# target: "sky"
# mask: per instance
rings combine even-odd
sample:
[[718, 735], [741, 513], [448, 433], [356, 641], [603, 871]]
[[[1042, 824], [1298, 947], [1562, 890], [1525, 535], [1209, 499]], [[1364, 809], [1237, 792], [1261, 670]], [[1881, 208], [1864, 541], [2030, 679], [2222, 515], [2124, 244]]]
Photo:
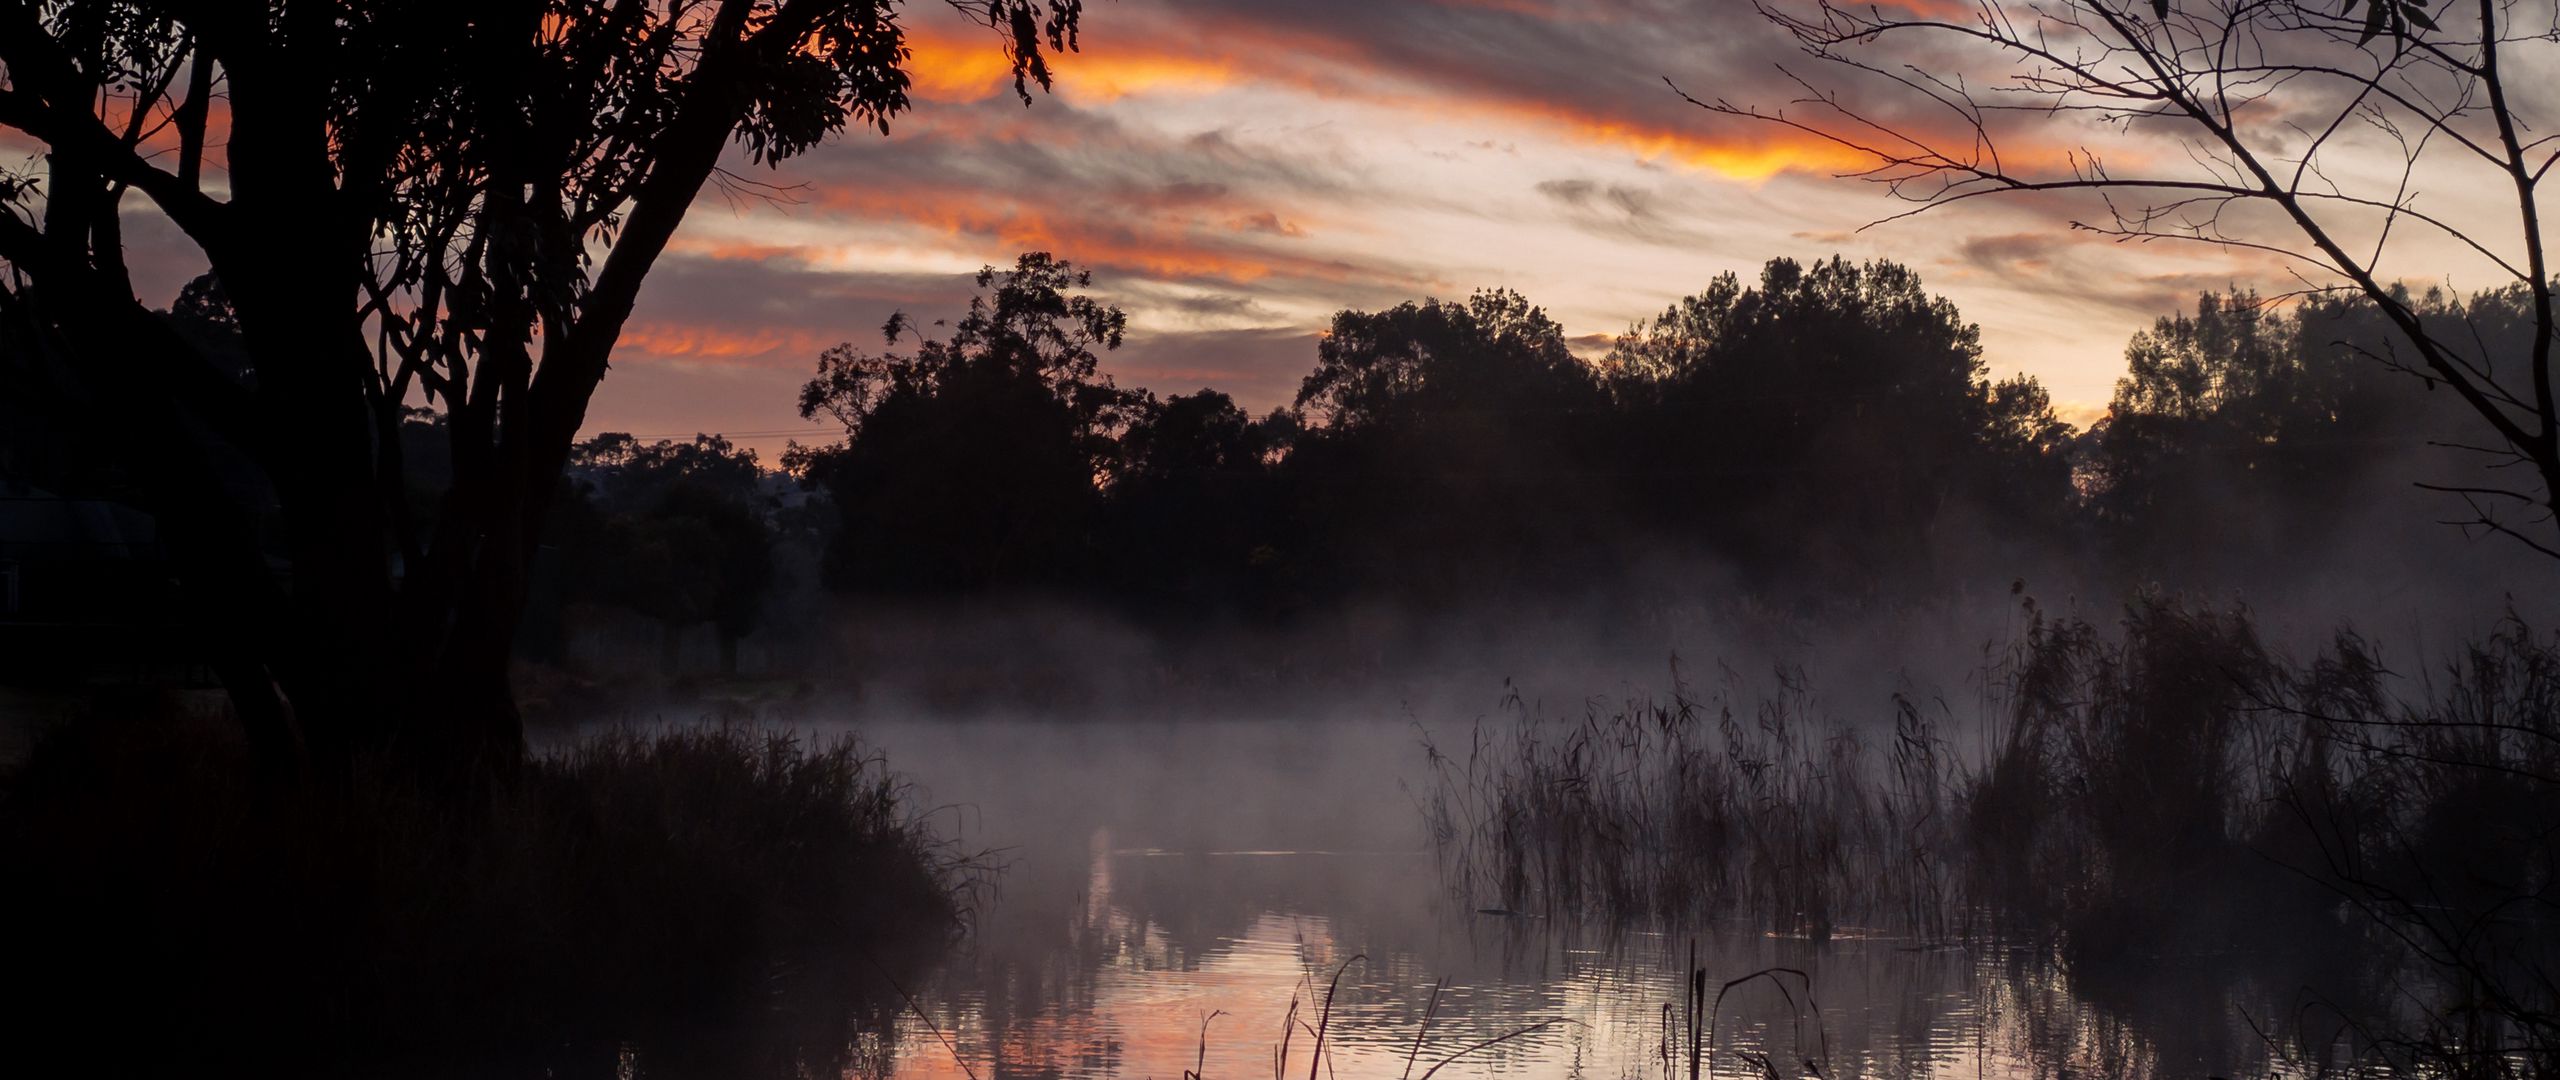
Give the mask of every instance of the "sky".
[[[795, 395], [822, 350], [842, 342], [878, 349], [881, 324], [899, 310], [924, 327], [964, 312], [977, 268], [1045, 250], [1093, 271], [1093, 291], [1130, 313], [1127, 343], [1104, 363], [1118, 383], [1170, 394], [1215, 387], [1257, 411], [1289, 402], [1333, 313], [1510, 287], [1542, 306], [1595, 358], [1613, 337], [1730, 271], [1749, 278], [1771, 257], [1899, 260], [1979, 325], [1992, 374], [2034, 373], [2068, 417], [2085, 423], [2104, 409], [2131, 334], [2214, 289], [2296, 285], [2275, 259], [2203, 245], [2121, 244], [2068, 226], [2099, 208], [2072, 196], [1983, 200], [1877, 225], [1910, 206], [1841, 172], [1856, 166], [1842, 151], [1771, 125], [1709, 114], [1673, 92], [1775, 108], [1800, 95], [1781, 68], [1831, 78], [1746, 3], [1732, 0], [1099, 0], [1086, 5], [1080, 50], [1057, 58], [1054, 90], [1017, 98], [997, 36], [941, 3], [906, 6], [915, 105], [885, 134], [855, 129], [771, 170], [733, 157], [730, 181], [705, 194], [650, 278], [585, 427], [657, 438], [721, 431], [773, 458], [788, 441], [826, 442], [842, 433], [796, 415]], [[2111, 162], [2172, 162], [2183, 149], [2149, 133], [2096, 131], [2057, 121], [2027, 121], [2006, 131], [2009, 152], [2058, 163], [2069, 148], [2103, 146]], [[2467, 288], [2496, 283], [2460, 255], [2403, 243], [2397, 273]], [[2428, 204], [2452, 218], [2495, 222], [2496, 200], [2451, 177]], [[2331, 162], [2351, 182], [2396, 179], [2351, 147]], [[184, 248], [164, 221], [139, 222], [127, 239], [137, 249]], [[1986, 84], [2003, 74], [1952, 53], [1929, 58], [1938, 69]], [[1962, 19], [1973, 0], [1898, 0], [1901, 6]], [[1885, 99], [1861, 100], [1887, 119], [1932, 122]], [[2518, 81], [2544, 107], [2560, 79]]]
[[2265, 265], [2211, 248], [2125, 247], [2066, 229], [2070, 205], [1986, 202], [1858, 231], [1904, 207], [1875, 186], [1841, 178], [1842, 154], [1776, 128], [1713, 115], [1679, 99], [1665, 79], [1700, 97], [1783, 105], [1793, 45], [1743, 3], [1645, 3], [1620, 0], [1112, 0], [1088, 5], [1081, 50], [1060, 59], [1054, 92], [1019, 101], [992, 33], [937, 5], [912, 6], [917, 104], [886, 135], [855, 131], [771, 171], [737, 165], [747, 185], [706, 196], [651, 279], [587, 427], [672, 437], [719, 430], [766, 452], [836, 434], [795, 415], [794, 394], [823, 348], [842, 342], [878, 349], [880, 324], [897, 309], [927, 324], [965, 309], [971, 271], [1043, 249], [1094, 271], [1094, 290], [1130, 312], [1128, 343], [1105, 363], [1118, 382], [1166, 394], [1215, 387], [1257, 411], [1288, 402], [1332, 313], [1505, 286], [1544, 306], [1587, 353], [1729, 270], [1750, 277], [1770, 257], [1901, 260], [1980, 325], [1994, 373], [2034, 372], [2070, 416], [2093, 416], [2111, 392], [2129, 335], [2208, 290], [2268, 277]]
[[716, 192], [696, 208], [674, 250], [656, 269], [587, 426], [663, 437], [721, 430], [765, 451], [831, 434], [794, 413], [794, 393], [822, 349], [842, 341], [873, 349], [893, 309], [928, 323], [964, 309], [974, 269], [1042, 249], [1093, 270], [1096, 290], [1130, 312], [1129, 342], [1105, 364], [1120, 383], [1170, 393], [1216, 387], [1256, 410], [1286, 403], [1315, 359], [1315, 339], [1334, 313], [1507, 286], [1546, 308], [1586, 352], [1730, 270], [1750, 275], [1770, 257], [1890, 257], [1913, 265], [1981, 325], [1994, 368], [2037, 372], [2066, 404], [2104, 403], [2131, 331], [2233, 275], [2220, 254], [2148, 255], [2128, 274], [2104, 245], [2074, 244], [2047, 216], [2010, 209], [1854, 231], [1900, 208], [1871, 186], [1834, 178], [1841, 155], [1682, 103], [1664, 79], [1700, 95], [1779, 96], [1774, 63], [1790, 47], [1744, 5], [1478, 0], [1262, 3], [1257, 0], [1113, 0], [1088, 7], [1081, 51], [1061, 58], [1054, 92], [1019, 101], [992, 35], [934, 4], [912, 7], [917, 105], [885, 135], [854, 132], [770, 172], [739, 164], [739, 175], [783, 190]]

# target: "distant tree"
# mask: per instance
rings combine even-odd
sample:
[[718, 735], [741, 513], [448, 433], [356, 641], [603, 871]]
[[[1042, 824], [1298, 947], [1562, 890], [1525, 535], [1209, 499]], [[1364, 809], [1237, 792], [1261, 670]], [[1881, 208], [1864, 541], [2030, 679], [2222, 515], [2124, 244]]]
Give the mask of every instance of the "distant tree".
[[671, 440], [643, 442], [626, 433], [605, 432], [574, 445], [567, 469], [616, 510], [630, 512], [658, 505], [671, 488], [687, 485], [749, 507], [764, 504], [766, 473], [752, 449], [737, 446], [723, 436], [702, 434], [687, 442]]
[[1295, 404], [1336, 433], [1461, 413], [1501, 413], [1507, 422], [1533, 421], [1533, 413], [1595, 407], [1600, 401], [1590, 368], [1571, 355], [1559, 325], [1515, 291], [1478, 291], [1463, 304], [1433, 300], [1372, 313], [1341, 311], [1320, 344], [1318, 366], [1303, 380]]
[[[2380, 309], [2356, 296], [2315, 296], [2288, 308], [2246, 291], [2200, 296], [2195, 311], [2162, 318], [2133, 338], [2107, 416], [2092, 430], [2084, 477], [2090, 509], [2109, 537], [2156, 569], [2164, 558], [2187, 562], [2222, 550], [2299, 551], [2328, 539], [2342, 517], [2378, 494], [2370, 485], [2385, 466], [2414, 463], [2429, 443], [2461, 431], [2458, 399], [2425, 391], [2369, 359], [2397, 333]], [[2484, 345], [2510, 349], [2531, 324], [2514, 290], [2458, 301], [2442, 293], [2412, 295], [2400, 290], [2397, 301], [2438, 334], [2470, 333]]]
[[1168, 614], [1198, 615], [1216, 612], [1269, 615], [1281, 604], [1295, 536], [1284, 535], [1285, 496], [1275, 473], [1298, 429], [1294, 414], [1283, 411], [1255, 420], [1224, 393], [1205, 389], [1193, 394], [1141, 400], [1120, 443], [1120, 468], [1108, 490], [1106, 523], [1098, 540], [1116, 595]]
[[756, 454], [719, 436], [699, 435], [690, 443], [665, 440], [647, 444], [621, 433], [605, 433], [577, 444], [571, 456], [569, 497], [556, 509], [554, 530], [563, 549], [564, 598], [621, 607], [659, 621], [663, 629], [662, 671], [676, 674], [681, 636], [687, 628], [708, 622], [716, 632], [723, 674], [736, 673], [738, 641], [758, 628], [773, 576], [776, 533]]
[[165, 315], [170, 324], [205, 360], [223, 374], [245, 385], [254, 385], [255, 365], [251, 363], [233, 306], [216, 276], [207, 272], [188, 281]]
[[[913, 353], [868, 352], [846, 344], [825, 351], [799, 402], [804, 418], [831, 417], [845, 426], [846, 441], [830, 447], [793, 449], [785, 464], [806, 483], [824, 490], [842, 518], [825, 566], [832, 587], [872, 592], [969, 591], [1063, 585], [1083, 573], [1100, 488], [1118, 469], [1120, 433], [1140, 399], [1097, 372], [1098, 351], [1119, 346], [1126, 314], [1074, 290], [1090, 287], [1090, 274], [1044, 253], [1030, 253], [1005, 272], [988, 266], [976, 278], [982, 292], [945, 340], [923, 340]], [[903, 314], [883, 328], [891, 346], [908, 330]]]
[[1373, 312], [1341, 311], [1320, 343], [1317, 368], [1305, 378], [1295, 401], [1312, 425], [1296, 440], [1286, 470], [1297, 517], [1316, 530], [1298, 545], [1324, 560], [1307, 574], [1343, 589], [1390, 589], [1448, 594], [1559, 585], [1609, 559], [1604, 535], [1611, 485], [1597, 477], [1609, 403], [1593, 368], [1571, 354], [1559, 325], [1515, 291], [1479, 291], [1463, 303], [1430, 301]]
[[[2072, 226], [2114, 239], [2199, 243], [2277, 257], [2313, 291], [2334, 291], [2368, 304], [2392, 333], [2369, 343], [2379, 364], [2449, 390], [2469, 408], [2475, 436], [2459, 441], [2500, 469], [2438, 487], [2465, 502], [2468, 527], [2503, 534], [2560, 558], [2560, 401], [2553, 368], [2560, 316], [2540, 194], [2554, 163], [2554, 99], [2543, 91], [2560, 50], [2547, 6], [2407, 0], [1995, 0], [1948, 9], [1818, 0], [1763, 5], [1761, 11], [1844, 78], [1837, 84], [1801, 79], [1806, 94], [1789, 109], [1690, 99], [1713, 112], [1794, 129], [1866, 159], [1854, 174], [1913, 204], [1910, 214], [1986, 197], [2065, 192], [2091, 193], [2094, 215]], [[2477, 260], [2506, 284], [2529, 327], [2506, 353], [2489, 351], [2459, 323], [2431, 319], [2396, 282], [2441, 275], [2442, 262], [2409, 266], [2416, 235]], [[2021, 149], [2107, 132], [2176, 140], [2179, 146], [2129, 155], [2081, 145], [2062, 155]], [[1946, 69], [1957, 56], [2002, 64], [2009, 77]], [[2446, 197], [2478, 201], [2486, 218], [2442, 204]]]
[[1137, 404], [1133, 421], [1121, 439], [1121, 484], [1169, 484], [1234, 473], [1259, 467], [1274, 450], [1268, 433], [1226, 393], [1205, 389], [1189, 395], [1176, 395], [1159, 400], [1148, 394]]
[[1730, 273], [1620, 338], [1607, 361], [1611, 389], [1628, 411], [1649, 499], [1682, 527], [1705, 530], [1733, 553], [1755, 560], [1846, 559], [1843, 569], [1880, 569], [1923, 553], [1929, 528], [1952, 497], [1980, 497], [2013, 481], [2035, 486], [2000, 491], [2015, 512], [2050, 521], [2069, 497], [2063, 430], [2041, 388], [2022, 378], [1996, 385], [1987, 381], [1977, 329], [1905, 267], [1889, 262], [1854, 265], [1837, 258], [1808, 265], [1773, 259], [1751, 287]]
[[2048, 390], [2031, 375], [2020, 374], [1988, 384], [1982, 395], [1983, 415], [1976, 439], [1979, 457], [1967, 478], [1972, 484], [1967, 494], [2000, 522], [2027, 526], [2031, 535], [2049, 540], [2076, 513], [2073, 468], [2081, 433], [2058, 415]]
[[[0, 312], [23, 328], [1, 371], [9, 395], [39, 398], [91, 436], [83, 451], [133, 460], [262, 767], [275, 777], [297, 772], [305, 743], [329, 765], [368, 745], [437, 772], [510, 768], [522, 751], [506, 667], [547, 502], [644, 279], [734, 142], [759, 166], [789, 159], [850, 126], [882, 126], [907, 108], [911, 58], [896, 7], [881, 0], [546, 0], [542, 2], [173, 4], [151, 0], [0, 1], [0, 127], [41, 146], [42, 175], [0, 171]], [[138, 193], [200, 249], [233, 309], [253, 377], [243, 379], [168, 322], [146, 317], [125, 261], [123, 202]], [[953, 6], [994, 30], [1021, 92], [1050, 82], [1049, 54], [1075, 47], [1079, 0], [992, 0]], [[443, 412], [452, 480], [429, 526], [410, 517], [399, 425], [417, 401]], [[254, 463], [278, 507], [291, 588], [273, 578], [260, 541], [261, 506], [244, 504], [216, 468], [215, 444]]]

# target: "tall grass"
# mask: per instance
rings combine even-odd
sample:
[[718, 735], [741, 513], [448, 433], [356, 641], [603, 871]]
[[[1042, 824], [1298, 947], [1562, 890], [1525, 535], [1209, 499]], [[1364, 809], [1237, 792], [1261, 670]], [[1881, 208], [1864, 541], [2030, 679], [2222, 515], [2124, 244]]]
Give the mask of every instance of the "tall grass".
[[896, 981], [922, 969], [956, 933], [968, 868], [918, 823], [896, 778], [862, 745], [731, 725], [600, 734], [535, 760], [520, 781], [465, 807], [374, 777], [341, 794], [282, 806], [250, 800], [234, 748], [152, 719], [130, 718], [69, 729], [41, 746], [0, 795], [0, 862], [11, 885], [0, 898], [15, 940], [6, 975], [23, 1003], [19, 1059], [93, 1071], [252, 1071], [264, 1074], [566, 1076], [840, 1073], [890, 1025]]
[[1781, 670], [1775, 692], [1746, 702], [1733, 674], [1703, 697], [1678, 684], [1669, 700], [1595, 703], [1560, 723], [1539, 717], [1513, 694], [1504, 703], [1507, 723], [1477, 725], [1463, 748], [1425, 741], [1434, 776], [1424, 804], [1429, 825], [1452, 879], [1478, 901], [1553, 916], [1628, 918], [1741, 914], [1780, 932], [1819, 937], [1889, 915], [1936, 932], [1950, 917], [1945, 747], [1930, 716], [1904, 698], [1895, 701], [1892, 743], [1881, 753], [1847, 730], [1816, 728], [1811, 695], [1799, 671]]
[[2391, 674], [2367, 641], [2346, 633], [2313, 666], [2285, 672], [2268, 694], [2277, 713], [2298, 724], [2287, 755], [2267, 769], [2275, 808], [2268, 845], [2337, 897], [2392, 961], [2386, 990], [2397, 1006], [2387, 1018], [2345, 1012], [2338, 1020], [2367, 1051], [2406, 1071], [2458, 1077], [2560, 1076], [2560, 646], [2514, 619], [2415, 677]]
[[1870, 717], [1824, 713], [1798, 671], [1780, 670], [1760, 689], [1731, 674], [1702, 695], [1676, 679], [1668, 699], [1595, 704], [1567, 717], [1542, 717], [1514, 698], [1459, 745], [1428, 742], [1434, 776], [1423, 803], [1449, 881], [1473, 903], [1585, 919], [1745, 918], [1768, 931], [1817, 937], [1875, 928], [1920, 938], [2043, 942], [2094, 979], [2114, 964], [2253, 949], [2353, 958], [2359, 988], [2333, 987], [2318, 1002], [2359, 1055], [2447, 1076], [2560, 1073], [2560, 641], [2513, 620], [2424, 672], [2394, 673], [2371, 642], [2348, 630], [2302, 661], [2267, 646], [2247, 612], [2141, 598], [2112, 627], [2034, 612], [2022, 634], [1985, 664], [1971, 747], [1961, 750], [1944, 735], [1954, 717], [1896, 694]]

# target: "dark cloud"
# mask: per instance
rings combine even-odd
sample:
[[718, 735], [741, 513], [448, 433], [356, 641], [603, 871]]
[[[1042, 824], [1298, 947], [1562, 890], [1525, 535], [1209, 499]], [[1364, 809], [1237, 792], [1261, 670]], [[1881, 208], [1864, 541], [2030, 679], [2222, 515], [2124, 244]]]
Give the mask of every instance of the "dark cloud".
[[2229, 265], [2209, 270], [2129, 273], [2123, 261], [2124, 245], [2090, 235], [2056, 231], [2003, 233], [1966, 238], [1955, 245], [1953, 254], [1938, 261], [1940, 265], [1981, 277], [2005, 289], [2120, 319], [2142, 319], [2186, 308], [2202, 292], [2234, 289], [2236, 270]]
[[1587, 333], [1573, 336], [1567, 339], [1568, 346], [1577, 353], [1587, 355], [1606, 353], [1616, 345], [1618, 335], [1609, 333]]
[[1539, 193], [1555, 200], [1577, 208], [1588, 205], [1593, 193], [1599, 187], [1594, 181], [1578, 179], [1568, 180], [1549, 180], [1538, 183], [1535, 188]]
[[1230, 219], [1229, 227], [1238, 231], [1255, 232], [1294, 238], [1307, 236], [1306, 230], [1296, 224], [1284, 221], [1271, 211], [1262, 211]]
[[975, 285], [966, 274], [907, 274], [814, 269], [786, 251], [753, 257], [677, 252], [660, 259], [644, 287], [639, 307], [644, 318], [713, 325], [874, 331], [890, 310], [905, 309], [915, 314], [964, 309]]
[[1257, 299], [1249, 296], [1229, 294], [1183, 296], [1167, 299], [1166, 305], [1189, 314], [1233, 319], [1260, 318], [1269, 319], [1273, 313]]
[[[1569, 124], [1688, 134], [1704, 139], [1784, 136], [1775, 129], [1702, 111], [1674, 94], [1666, 78], [1699, 97], [1781, 107], [1802, 93], [1779, 68], [1780, 61], [1800, 55], [1793, 40], [1747, 4], [1671, 0], [1591, 0], [1569, 4], [1432, 2], [1377, 3], [1366, 0], [1189, 0], [1179, 5], [1121, 6], [1134, 19], [1117, 30], [1208, 53], [1274, 54], [1273, 67], [1295, 66], [1356, 83], [1421, 85], [1455, 102], [1496, 106]], [[1903, 95], [1862, 103], [1875, 120], [1931, 128], [1943, 126], [1943, 111]], [[1239, 50], [1238, 41], [1268, 43], [1263, 50]], [[1946, 69], [1956, 58], [1918, 57]], [[1115, 28], [1097, 21], [1095, 33], [1106, 39]]]
[[1710, 240], [1705, 232], [1674, 218], [1681, 215], [1675, 199], [1656, 192], [1620, 184], [1604, 184], [1588, 179], [1557, 179], [1538, 182], [1533, 190], [1563, 208], [1563, 219], [1577, 228], [1604, 237], [1661, 246], [1696, 247]]
[[1958, 257], [1978, 268], [2003, 274], [2023, 270], [2034, 271], [2048, 267], [2054, 258], [2070, 246], [2067, 237], [2044, 233], [2011, 233], [2007, 234], [1974, 237], [1964, 240], [1957, 248]]
[[1367, 213], [1393, 199], [1342, 152], [1301, 139], [1274, 146], [1218, 128], [1185, 132], [1158, 131], [1051, 98], [1034, 110], [995, 101], [939, 106], [886, 139], [854, 137], [828, 145], [788, 166], [796, 204], [765, 211], [778, 220], [815, 224], [878, 223], [950, 234], [943, 246], [977, 251], [994, 263], [1026, 250], [1049, 250], [1121, 281], [1139, 278], [1225, 290], [1248, 283], [1267, 298], [1315, 297], [1323, 305], [1417, 289], [1427, 275], [1392, 260], [1356, 259], [1294, 243], [1321, 229], [1325, 212]]

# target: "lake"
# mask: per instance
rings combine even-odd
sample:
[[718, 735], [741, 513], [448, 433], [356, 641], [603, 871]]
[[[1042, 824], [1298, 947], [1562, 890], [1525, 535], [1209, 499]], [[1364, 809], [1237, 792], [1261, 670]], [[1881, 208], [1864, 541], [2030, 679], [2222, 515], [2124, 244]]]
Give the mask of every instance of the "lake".
[[[1443, 887], [1413, 794], [1426, 768], [1417, 720], [1389, 711], [1317, 720], [1058, 722], [1014, 718], [864, 721], [857, 729], [911, 779], [956, 844], [1000, 860], [968, 938], [916, 998], [886, 1056], [896, 1078], [1103, 1077], [1328, 1077], [1512, 1076], [1620, 1078], [1686, 1075], [1685, 981], [1693, 949], [1712, 996], [1730, 980], [1700, 1053], [1710, 1074], [1831, 1076], [2200, 1076], [2263, 1072], [2263, 1047], [2250, 1022], [2297, 1015], [2300, 983], [2223, 957], [2162, 953], [2121, 972], [2071, 972], [2039, 948], [1933, 947], [1880, 934], [1844, 933], [1825, 943], [1776, 937], [1735, 925], [1610, 930], [1478, 910]], [[1471, 716], [1428, 725], [1462, 735]]]

